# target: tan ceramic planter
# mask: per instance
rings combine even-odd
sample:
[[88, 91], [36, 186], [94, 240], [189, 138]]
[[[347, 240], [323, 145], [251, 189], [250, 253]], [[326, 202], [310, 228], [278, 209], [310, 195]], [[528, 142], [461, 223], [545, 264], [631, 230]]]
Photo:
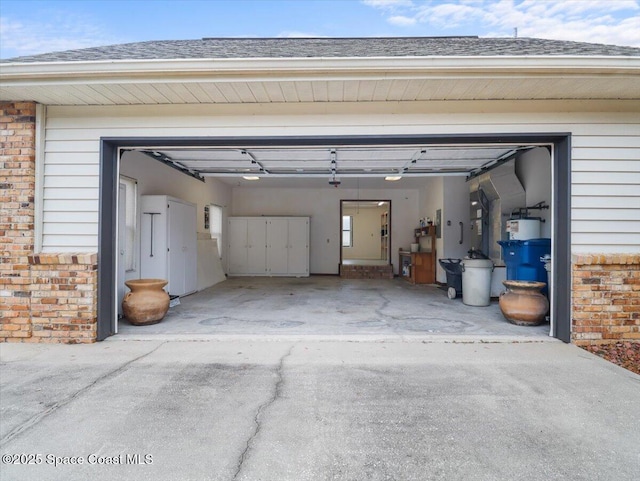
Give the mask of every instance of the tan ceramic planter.
[[168, 282], [163, 279], [136, 279], [127, 281], [124, 284], [132, 290], [124, 296], [122, 306], [124, 315], [131, 324], [136, 325], [148, 325], [160, 322], [166, 314], [169, 308], [170, 297], [163, 288]]
[[506, 280], [502, 282], [508, 290], [501, 294], [499, 301], [500, 308], [505, 318], [513, 324], [522, 325], [537, 325], [543, 322], [549, 309], [549, 303], [547, 299], [540, 291], [547, 285], [543, 282], [512, 280]]

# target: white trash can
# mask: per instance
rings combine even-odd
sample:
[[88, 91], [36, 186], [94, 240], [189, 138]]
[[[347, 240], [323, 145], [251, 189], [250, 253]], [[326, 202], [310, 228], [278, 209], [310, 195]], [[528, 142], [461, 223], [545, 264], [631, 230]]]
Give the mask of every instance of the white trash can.
[[544, 264], [544, 267], [547, 273], [547, 279], [548, 295], [549, 301], [551, 301], [552, 285], [552, 274], [551, 257], [549, 253], [544, 256], [540, 257], [540, 261]]
[[462, 271], [462, 300], [465, 305], [476, 306], [490, 306], [491, 277], [494, 266], [492, 260], [488, 259], [470, 259], [466, 258], [461, 261]]

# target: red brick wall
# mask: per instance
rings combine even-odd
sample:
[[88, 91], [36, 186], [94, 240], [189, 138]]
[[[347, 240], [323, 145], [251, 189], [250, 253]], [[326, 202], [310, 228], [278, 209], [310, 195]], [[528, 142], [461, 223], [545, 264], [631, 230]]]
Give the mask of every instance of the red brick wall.
[[31, 271], [31, 323], [34, 342], [53, 342], [74, 343], [95, 341], [97, 332], [97, 254], [42, 254], [29, 256]]
[[573, 274], [572, 301], [573, 340], [575, 344], [582, 345], [620, 342], [622, 340], [640, 340], [640, 255], [580, 255], [574, 256], [572, 264]]
[[97, 313], [96, 299], [97, 277], [97, 258], [95, 254], [83, 255], [61, 254], [34, 255], [35, 137], [36, 104], [32, 102], [0, 102], [0, 341], [19, 342], [61, 342], [70, 343], [95, 341]]
[[340, 277], [348, 279], [393, 279], [394, 275], [391, 265], [376, 266], [360, 265], [354, 265], [340, 264]]
[[30, 102], [11, 103], [1, 102], [0, 107], [0, 305], [0, 339], [9, 337], [22, 339], [31, 337], [30, 308], [30, 274], [28, 255], [34, 252], [34, 204], [35, 182], [35, 127], [36, 105]]

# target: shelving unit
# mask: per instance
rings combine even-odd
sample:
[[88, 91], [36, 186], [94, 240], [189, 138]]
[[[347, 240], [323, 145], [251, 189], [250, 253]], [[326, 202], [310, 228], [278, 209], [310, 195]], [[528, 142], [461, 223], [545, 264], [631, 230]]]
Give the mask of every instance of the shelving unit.
[[421, 249], [428, 248], [429, 250], [417, 252], [399, 251], [399, 273], [401, 277], [414, 284], [433, 284], [436, 280], [435, 226], [426, 226], [428, 227], [419, 228], [414, 231], [416, 243], [420, 244]]
[[388, 260], [389, 244], [389, 216], [388, 212], [384, 212], [381, 216], [381, 260]]

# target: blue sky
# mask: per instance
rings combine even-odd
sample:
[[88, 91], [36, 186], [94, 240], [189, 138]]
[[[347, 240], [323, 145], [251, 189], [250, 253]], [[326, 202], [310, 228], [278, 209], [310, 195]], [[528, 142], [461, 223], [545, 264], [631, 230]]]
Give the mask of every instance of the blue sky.
[[0, 0], [0, 58], [103, 45], [150, 40], [195, 39], [206, 37], [289, 37], [304, 36], [339, 37], [362, 36], [448, 36], [453, 35], [512, 36], [517, 27], [518, 36], [605, 43], [640, 47], [640, 0], [63, 0]]

